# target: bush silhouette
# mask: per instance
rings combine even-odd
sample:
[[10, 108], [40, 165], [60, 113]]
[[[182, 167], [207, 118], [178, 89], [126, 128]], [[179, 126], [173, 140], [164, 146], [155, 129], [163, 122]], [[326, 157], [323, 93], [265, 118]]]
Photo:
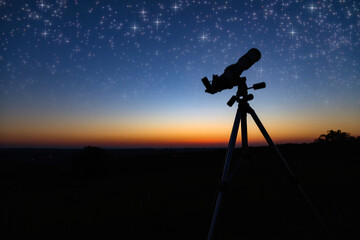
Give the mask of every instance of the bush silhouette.
[[315, 139], [314, 143], [330, 143], [335, 144], [352, 143], [359, 142], [360, 138], [360, 137], [354, 138], [356, 137], [352, 137], [349, 133], [345, 132], [343, 132], [340, 130], [335, 131], [333, 130], [329, 130], [328, 129], [327, 134], [323, 134], [318, 137], [320, 138]]
[[104, 176], [108, 174], [108, 167], [109, 163], [108, 156], [107, 152], [103, 149], [98, 147], [91, 146], [87, 146], [80, 152], [75, 155], [71, 163], [71, 168], [73, 176], [82, 177], [100, 177]]

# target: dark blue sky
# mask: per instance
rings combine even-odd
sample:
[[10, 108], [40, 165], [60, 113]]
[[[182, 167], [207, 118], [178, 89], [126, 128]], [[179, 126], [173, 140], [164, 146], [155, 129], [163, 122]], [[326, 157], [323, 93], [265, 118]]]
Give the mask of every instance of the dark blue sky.
[[[0, 78], [0, 132], [3, 136], [2, 145], [20, 143], [24, 144], [54, 142], [83, 136], [80, 144], [89, 139], [90, 143], [111, 143], [125, 146], [128, 138], [130, 143], [150, 144], [152, 137], [165, 144], [169, 138], [189, 139], [178, 142], [189, 142], [193, 139], [221, 139], [213, 142], [222, 142], [229, 134], [223, 126], [231, 127], [234, 110], [227, 107], [226, 103], [235, 90], [224, 91], [213, 96], [205, 93], [200, 78], [222, 73], [225, 67], [235, 62], [253, 46], [262, 52], [262, 59], [242, 75], [247, 75], [249, 85], [264, 80], [268, 88], [255, 93], [255, 100], [251, 103], [268, 126], [281, 141], [309, 141], [330, 129], [342, 129], [356, 135], [360, 135], [360, 58], [360, 3], [356, 1], [124, 1], [8, 1], [0, 0], [1, 17]], [[187, 129], [188, 133], [183, 136], [176, 129]]]

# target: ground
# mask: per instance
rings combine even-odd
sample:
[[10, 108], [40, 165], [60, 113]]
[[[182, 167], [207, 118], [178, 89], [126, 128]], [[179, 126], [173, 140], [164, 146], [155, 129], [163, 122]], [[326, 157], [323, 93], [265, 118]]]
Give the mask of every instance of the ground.
[[[38, 238], [59, 239], [79, 238], [100, 239], [206, 239], [225, 153], [225, 149], [131, 149], [126, 150], [106, 149], [107, 160], [102, 159], [101, 172], [92, 171], [91, 174], [79, 174], [77, 158], [81, 149], [0, 149], [0, 184], [1, 190], [0, 209], [1, 239], [10, 239], [33, 236]], [[249, 149], [248, 158], [234, 176], [225, 193], [215, 230], [214, 239], [329, 239], [326, 231], [296, 186], [279, 158], [269, 147], [254, 147]], [[360, 165], [357, 145], [288, 144], [279, 146], [282, 153], [335, 239], [349, 239], [351, 235], [359, 236], [357, 229], [360, 222], [359, 194], [360, 179], [359, 175]], [[238, 148], [234, 153], [234, 160], [238, 160], [243, 151]]]

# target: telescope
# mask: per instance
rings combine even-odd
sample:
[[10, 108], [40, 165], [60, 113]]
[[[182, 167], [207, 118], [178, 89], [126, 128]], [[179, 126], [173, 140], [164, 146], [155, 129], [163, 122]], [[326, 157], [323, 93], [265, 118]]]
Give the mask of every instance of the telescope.
[[[261, 54], [259, 50], [255, 48], [252, 48], [235, 63], [225, 68], [224, 73], [220, 76], [214, 74], [211, 83], [205, 76], [202, 81], [206, 88], [205, 92], [212, 94], [219, 92], [225, 89], [231, 89], [236, 85], [238, 88], [237, 93], [231, 97], [227, 104], [230, 108], [235, 102], [238, 102], [238, 107], [235, 118], [224, 162], [222, 175], [218, 185], [216, 201], [214, 208], [210, 227], [207, 240], [212, 240], [215, 225], [223, 196], [230, 180], [241, 165], [244, 160], [248, 160], [248, 156], [247, 151], [248, 147], [247, 114], [250, 114], [259, 129], [267, 142], [275, 151], [283, 162], [297, 187], [322, 224], [329, 235], [330, 239], [334, 239], [331, 232], [300, 185], [289, 165], [276, 146], [255, 112], [251, 107], [248, 102], [254, 98], [253, 94], [248, 93], [249, 89], [257, 90], [266, 87], [265, 82], [257, 83], [250, 87], [247, 86], [246, 81], [246, 77], [240, 77], [243, 71], [248, 69], [261, 58]], [[241, 122], [241, 134], [242, 156], [236, 161], [238, 163], [232, 162], [232, 155], [236, 142], [240, 124]]]
[[201, 80], [206, 88], [205, 92], [212, 94], [219, 92], [225, 89], [231, 89], [235, 86], [241, 85], [246, 79], [246, 78], [240, 76], [244, 70], [248, 69], [261, 58], [261, 54], [259, 50], [255, 48], [252, 48], [235, 63], [227, 67], [226, 68], [221, 76], [213, 75], [211, 83], [206, 76]]

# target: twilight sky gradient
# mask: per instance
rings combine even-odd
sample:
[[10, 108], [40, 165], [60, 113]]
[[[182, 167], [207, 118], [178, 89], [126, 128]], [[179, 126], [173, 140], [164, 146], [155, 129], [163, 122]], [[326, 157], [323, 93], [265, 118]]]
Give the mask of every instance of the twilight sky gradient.
[[[178, 146], [226, 146], [237, 107], [229, 108], [225, 103], [235, 93], [235, 89], [223, 91], [214, 95], [206, 94], [200, 78], [207, 76], [210, 80], [212, 74], [222, 74], [225, 67], [235, 62], [252, 47], [258, 48], [262, 54], [261, 60], [243, 74], [249, 85], [265, 80], [268, 88], [254, 92], [255, 98], [250, 103], [276, 143], [295, 142], [311, 142], [321, 134], [331, 129], [349, 132], [354, 136], [360, 135], [360, 2], [356, 0], [312, 1], [283, 0], [261, 1], [203, 1], [177, 0], [163, 1], [49, 0], [28, 1], [0, 0], [0, 146], [79, 146], [90, 145], [123, 147]], [[253, 144], [264, 144], [259, 131], [249, 117], [249, 141]]]

